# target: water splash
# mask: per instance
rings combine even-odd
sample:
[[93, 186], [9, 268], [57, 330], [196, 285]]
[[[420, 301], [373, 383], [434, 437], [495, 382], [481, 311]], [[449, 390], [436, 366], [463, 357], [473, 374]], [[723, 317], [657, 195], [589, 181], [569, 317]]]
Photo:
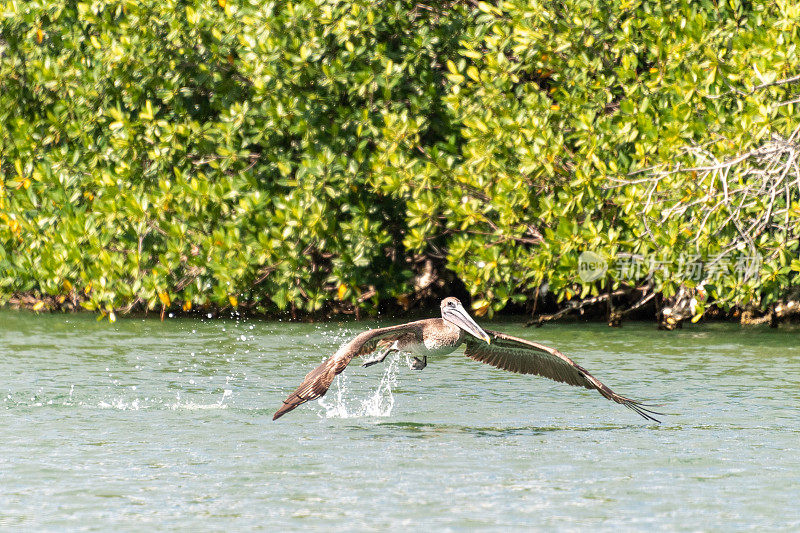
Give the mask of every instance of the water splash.
[[[177, 395], [175, 402], [166, 402], [163, 400], [152, 401], [148, 399], [144, 400], [137, 398], [130, 400], [119, 398], [112, 399], [110, 402], [100, 401], [96, 406], [101, 409], [108, 409], [126, 411], [134, 411], [151, 409], [184, 410], [198, 410], [227, 409], [228, 405], [224, 402], [232, 397], [232, 391], [226, 388], [217, 402], [209, 403], [199, 403], [188, 400], [182, 400], [179, 392]], [[84, 405], [82, 402], [78, 405]]]
[[394, 404], [394, 396], [391, 389], [397, 384], [397, 375], [401, 356], [395, 353], [389, 356], [385, 365], [385, 369], [378, 387], [365, 398], [350, 398], [347, 376], [343, 374], [339, 375], [333, 390], [318, 400], [318, 404], [326, 410], [320, 414], [321, 417], [334, 418], [385, 417], [391, 414]]

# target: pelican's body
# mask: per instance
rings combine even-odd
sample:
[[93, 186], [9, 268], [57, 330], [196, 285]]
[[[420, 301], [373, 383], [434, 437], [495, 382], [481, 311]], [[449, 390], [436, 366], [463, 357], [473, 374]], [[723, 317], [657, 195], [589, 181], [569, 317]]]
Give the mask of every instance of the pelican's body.
[[422, 320], [400, 325], [366, 331], [340, 347], [336, 353], [308, 374], [301, 385], [283, 402], [283, 406], [274, 414], [274, 420], [305, 402], [321, 397], [326, 393], [336, 375], [342, 372], [354, 357], [368, 355], [378, 350], [378, 355], [364, 362], [364, 366], [369, 366], [383, 361], [389, 353], [400, 351], [415, 356], [412, 368], [420, 370], [426, 367], [428, 355], [434, 357], [453, 353], [461, 344], [466, 344], [465, 355], [476, 360], [509, 371], [525, 374], [535, 374], [572, 385], [596, 390], [606, 398], [630, 408], [648, 420], [658, 421], [648, 413], [655, 414], [634, 400], [618, 395], [570, 359], [553, 348], [498, 332], [486, 331], [476, 324], [456, 298], [446, 298], [441, 304], [442, 318]]
[[420, 334], [412, 333], [401, 336], [396, 340], [397, 344], [396, 348], [398, 351], [421, 357], [431, 356], [435, 357], [449, 354], [456, 350], [464, 341], [464, 331], [452, 324], [438, 318], [418, 321], [417, 326]]

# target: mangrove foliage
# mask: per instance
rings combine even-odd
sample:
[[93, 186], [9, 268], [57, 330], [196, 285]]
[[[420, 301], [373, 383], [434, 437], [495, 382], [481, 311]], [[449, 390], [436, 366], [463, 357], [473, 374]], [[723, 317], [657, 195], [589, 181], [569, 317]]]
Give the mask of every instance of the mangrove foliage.
[[488, 317], [506, 308], [531, 311], [542, 321], [574, 311], [599, 308], [613, 324], [637, 308], [657, 310], [668, 327], [715, 312], [752, 317], [792, 312], [800, 280], [800, 50], [800, 4], [792, 0], [605, 0], [410, 1], [400, 0], [150, 0], [36, 1], [0, 0], [0, 300], [45, 309], [84, 307], [110, 317], [134, 310], [241, 309], [292, 314], [374, 313], [381, 308], [409, 309], [448, 293], [470, 295], [475, 314]]

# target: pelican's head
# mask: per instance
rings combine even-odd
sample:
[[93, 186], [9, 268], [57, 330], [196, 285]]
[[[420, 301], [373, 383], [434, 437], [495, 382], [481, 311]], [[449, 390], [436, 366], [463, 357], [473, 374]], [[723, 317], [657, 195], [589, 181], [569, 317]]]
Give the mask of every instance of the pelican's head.
[[441, 301], [441, 313], [443, 319], [455, 325], [464, 331], [477, 338], [483, 340], [489, 344], [490, 342], [490, 337], [472, 318], [467, 312], [457, 298], [453, 297], [448, 297]]

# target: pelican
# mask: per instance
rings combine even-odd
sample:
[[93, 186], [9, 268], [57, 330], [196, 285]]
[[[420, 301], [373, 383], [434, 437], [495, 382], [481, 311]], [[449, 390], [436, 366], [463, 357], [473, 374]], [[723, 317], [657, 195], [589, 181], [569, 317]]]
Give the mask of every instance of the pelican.
[[274, 415], [273, 421], [304, 403], [321, 397], [327, 392], [334, 378], [345, 369], [354, 357], [370, 355], [377, 350], [377, 355], [363, 362], [365, 367], [381, 362], [392, 352], [402, 352], [414, 355], [412, 369], [421, 370], [427, 366], [427, 357], [449, 354], [462, 344], [466, 344], [465, 355], [480, 362], [508, 371], [524, 374], [534, 374], [571, 385], [596, 390], [604, 397], [634, 411], [646, 419], [661, 422], [652, 416], [661, 414], [646, 408], [644, 404], [617, 394], [561, 352], [547, 346], [501, 333], [482, 329], [467, 312], [457, 298], [447, 297], [441, 303], [441, 318], [427, 319], [389, 327], [373, 329], [360, 334], [345, 344], [332, 356], [306, 375], [301, 385], [289, 395]]

